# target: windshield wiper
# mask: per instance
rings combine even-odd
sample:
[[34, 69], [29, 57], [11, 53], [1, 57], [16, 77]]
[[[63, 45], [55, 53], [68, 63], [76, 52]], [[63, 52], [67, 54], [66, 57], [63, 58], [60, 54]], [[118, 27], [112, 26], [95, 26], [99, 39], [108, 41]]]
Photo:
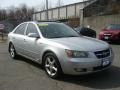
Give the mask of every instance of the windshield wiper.
[[78, 37], [80, 36], [76, 36], [70, 35], [72, 36], [65, 36], [68, 37]]
[[61, 37], [55, 36], [57, 37], [48, 37], [51, 38], [63, 38]]

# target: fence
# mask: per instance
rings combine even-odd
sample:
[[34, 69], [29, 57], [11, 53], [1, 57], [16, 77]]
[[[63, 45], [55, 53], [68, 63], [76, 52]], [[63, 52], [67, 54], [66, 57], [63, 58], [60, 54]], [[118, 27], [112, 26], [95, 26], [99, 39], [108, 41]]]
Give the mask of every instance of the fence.
[[1, 28], [1, 27], [0, 25], [0, 37], [0, 41], [6, 41], [7, 39], [7, 34], [13, 30], [14, 26], [12, 23], [7, 20], [3, 20], [5, 21], [0, 21], [0, 24], [1, 26], [2, 25], [5, 27], [3, 28]]
[[7, 34], [2, 32], [0, 32], [0, 42], [7, 41]]

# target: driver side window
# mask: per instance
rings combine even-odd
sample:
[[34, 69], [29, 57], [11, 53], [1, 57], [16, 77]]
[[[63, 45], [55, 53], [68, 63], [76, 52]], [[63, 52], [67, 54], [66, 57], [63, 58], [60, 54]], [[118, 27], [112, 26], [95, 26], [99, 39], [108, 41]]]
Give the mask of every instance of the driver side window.
[[30, 33], [35, 33], [39, 35], [38, 31], [37, 30], [37, 29], [34, 24], [30, 23], [29, 23], [27, 28], [26, 35], [28, 35]]

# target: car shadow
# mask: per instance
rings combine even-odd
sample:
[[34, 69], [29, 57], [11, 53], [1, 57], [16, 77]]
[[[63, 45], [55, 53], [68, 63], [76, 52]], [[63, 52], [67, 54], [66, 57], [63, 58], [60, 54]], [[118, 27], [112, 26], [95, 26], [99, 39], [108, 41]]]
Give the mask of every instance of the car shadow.
[[87, 87], [97, 89], [105, 89], [116, 88], [120, 87], [120, 68], [115, 66], [112, 66], [110, 69], [100, 72], [92, 74], [86, 75], [77, 76], [73, 76], [67, 75], [60, 79], [60, 81], [71, 83], [76, 84], [82, 86], [80, 85]]
[[38, 63], [28, 59], [21, 56], [18, 56], [16, 60], [18, 61], [22, 61], [34, 66], [43, 70], [43, 69], [42, 65]]
[[[70, 75], [63, 75], [62, 78], [58, 79], [59, 81], [64, 82], [70, 83], [78, 85], [87, 87], [97, 89], [107, 89], [116, 88], [120, 87], [120, 67], [113, 66], [112, 65], [109, 69], [101, 72], [91, 74], [85, 75], [74, 76]], [[36, 67], [41, 69], [42, 71], [43, 69], [43, 67], [39, 64], [23, 57], [19, 56], [18, 60], [17, 58], [16, 60], [25, 62], [30, 64]]]

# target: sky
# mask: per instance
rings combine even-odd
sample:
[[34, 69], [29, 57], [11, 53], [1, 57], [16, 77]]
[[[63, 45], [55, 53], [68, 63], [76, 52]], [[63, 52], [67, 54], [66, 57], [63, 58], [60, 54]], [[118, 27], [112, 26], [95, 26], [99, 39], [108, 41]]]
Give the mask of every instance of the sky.
[[[3, 8], [9, 8], [11, 6], [15, 6], [15, 7], [19, 6], [23, 4], [25, 4], [30, 7], [38, 7], [43, 4], [45, 4], [45, 1], [47, 0], [0, 0], [0, 7]], [[63, 4], [65, 5], [78, 2], [82, 1], [84, 0], [62, 0]], [[49, 2], [50, 4], [51, 2], [51, 6], [54, 7], [56, 6], [54, 5], [56, 5], [58, 0], [48, 0]]]

